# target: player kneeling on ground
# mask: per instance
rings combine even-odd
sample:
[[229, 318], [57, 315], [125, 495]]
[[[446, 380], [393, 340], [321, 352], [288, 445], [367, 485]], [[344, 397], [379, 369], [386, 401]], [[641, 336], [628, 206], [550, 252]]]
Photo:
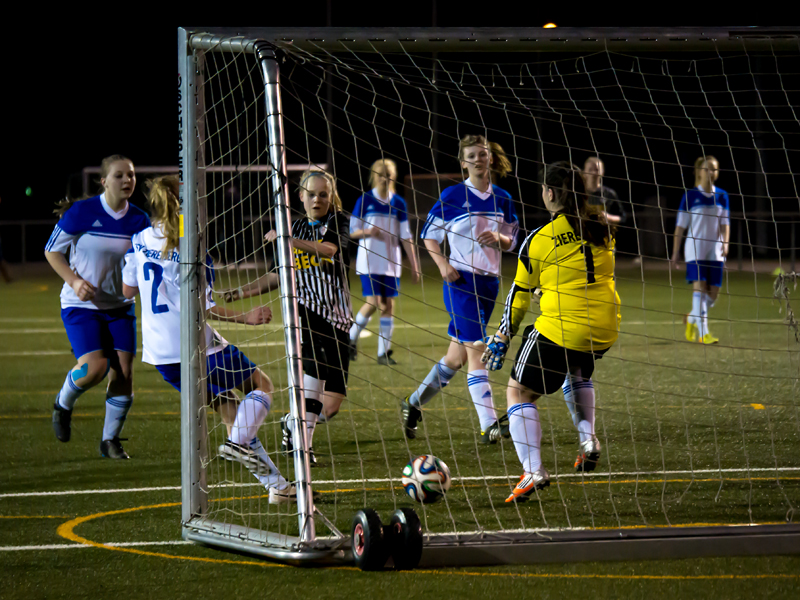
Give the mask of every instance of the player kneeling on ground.
[[531, 296], [537, 288], [541, 289], [541, 316], [525, 329], [508, 384], [507, 394], [510, 434], [525, 472], [505, 502], [525, 501], [533, 492], [549, 485], [549, 474], [541, 462], [541, 427], [535, 402], [540, 396], [555, 393], [560, 386], [580, 437], [580, 451], [574, 467], [579, 471], [594, 471], [600, 456], [600, 445], [594, 430], [595, 399], [592, 378], [595, 363], [617, 340], [619, 323], [619, 300], [614, 283], [614, 228], [606, 222], [599, 208], [588, 205], [580, 171], [566, 161], [546, 166], [543, 181], [543, 201], [552, 218], [551, 222], [530, 234], [521, 246], [515, 279], [506, 301], [504, 315], [498, 332], [489, 338], [482, 358], [490, 370], [500, 370], [512, 336], [516, 334], [530, 304]]
[[[131, 249], [125, 257], [126, 263], [123, 272], [123, 294], [130, 299], [140, 292], [145, 300], [142, 305], [143, 362], [153, 364], [167, 382], [181, 391], [180, 339], [180, 280], [178, 179], [174, 177], [160, 177], [151, 182], [149, 196], [153, 226], [133, 236]], [[229, 344], [207, 324], [204, 345], [206, 350], [208, 397], [218, 397], [213, 406], [228, 427], [228, 440], [218, 449], [222, 457], [243, 464], [269, 491], [269, 502], [276, 505], [296, 499], [295, 487], [286, 481], [268, 455], [257, 435], [271, 408], [273, 385], [269, 378], [233, 345]], [[212, 299], [213, 270], [207, 269], [206, 311], [208, 315], [220, 320], [252, 325], [270, 323], [272, 316], [271, 308], [263, 306], [246, 313], [237, 313], [215, 305]], [[237, 407], [226, 393], [235, 388], [247, 394]]]

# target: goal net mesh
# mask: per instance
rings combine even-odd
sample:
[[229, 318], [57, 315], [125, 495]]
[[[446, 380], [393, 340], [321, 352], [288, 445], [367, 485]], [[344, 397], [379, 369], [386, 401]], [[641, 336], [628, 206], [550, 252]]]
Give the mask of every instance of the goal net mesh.
[[[348, 217], [359, 195], [370, 190], [369, 168], [376, 159], [389, 158], [398, 164], [397, 193], [407, 201], [411, 231], [421, 255], [422, 278], [415, 284], [405, 255], [399, 293], [395, 300], [392, 365], [377, 364], [380, 312], [376, 312], [359, 339], [357, 360], [351, 363], [346, 401], [337, 416], [317, 426], [312, 443], [318, 463], [311, 471], [317, 507], [344, 532], [356, 510], [370, 506], [383, 515], [403, 506], [417, 509], [426, 534], [496, 534], [556, 530], [761, 524], [791, 522], [800, 499], [800, 420], [798, 396], [798, 346], [772, 293], [777, 270], [793, 271], [798, 208], [798, 92], [792, 82], [800, 69], [798, 52], [736, 52], [633, 56], [604, 51], [590, 55], [354, 53], [343, 42], [341, 52], [309, 52], [287, 45], [282, 48], [280, 68], [284, 131], [289, 175], [292, 219], [306, 218], [296, 189], [300, 171], [310, 165], [333, 174]], [[575, 472], [578, 436], [561, 392], [537, 400], [543, 430], [542, 457], [553, 484], [523, 504], [504, 503], [523, 471], [512, 441], [482, 445], [478, 418], [468, 390], [466, 367], [425, 408], [415, 440], [404, 437], [400, 405], [444, 355], [450, 342], [440, 274], [419, 240], [420, 227], [444, 188], [463, 181], [457, 156], [460, 137], [480, 133], [506, 150], [513, 172], [497, 183], [513, 197], [520, 226], [519, 240], [551, 219], [541, 200], [541, 165], [565, 159], [582, 168], [587, 157], [600, 157], [606, 166], [602, 185], [617, 191], [624, 214], [617, 233], [616, 284], [622, 303], [619, 339], [595, 365], [596, 433], [602, 447], [599, 467], [592, 473]], [[288, 411], [285, 338], [277, 290], [226, 304], [224, 293], [248, 285], [275, 267], [274, 248], [262, 238], [274, 226], [263, 79], [254, 54], [210, 51], [198, 55], [201, 87], [197, 122], [202, 239], [214, 265], [214, 301], [239, 312], [270, 305], [275, 316], [268, 326], [208, 322], [271, 378], [275, 388], [272, 410], [258, 437], [288, 480], [295, 480], [292, 457], [281, 453], [281, 416]], [[720, 341], [712, 346], [686, 340], [684, 318], [693, 305], [683, 263], [674, 271], [669, 262], [677, 212], [685, 191], [695, 187], [693, 161], [712, 154], [720, 162], [718, 185], [730, 198], [730, 246], [719, 296], [709, 314], [709, 329]], [[267, 531], [297, 535], [296, 505], [269, 505], [266, 488], [239, 464], [222, 460], [218, 451], [228, 432], [209, 397], [203, 464], [207, 474], [208, 521]], [[399, 483], [404, 464], [420, 454], [433, 454], [449, 465], [454, 484], [440, 503], [414, 504]], [[487, 330], [496, 331], [516, 267], [518, 246], [503, 256], [499, 294]], [[507, 381], [521, 339], [513, 339], [504, 369], [489, 374], [498, 416], [505, 413]], [[350, 288], [354, 312], [363, 305], [361, 282], [351, 267]], [[533, 323], [539, 310], [534, 304], [523, 325]], [[328, 535], [318, 520], [317, 535]]]

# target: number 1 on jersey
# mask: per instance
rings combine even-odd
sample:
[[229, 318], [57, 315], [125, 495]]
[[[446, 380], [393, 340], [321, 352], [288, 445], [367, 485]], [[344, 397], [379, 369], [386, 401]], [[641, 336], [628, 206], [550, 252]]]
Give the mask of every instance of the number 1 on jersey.
[[158, 298], [158, 289], [163, 279], [163, 268], [158, 264], [150, 262], [146, 262], [143, 266], [143, 273], [146, 281], [150, 281], [150, 274], [153, 273], [153, 281], [151, 295], [151, 308], [154, 315], [170, 311], [168, 305], [164, 304], [157, 304]]
[[594, 266], [593, 256], [591, 248], [588, 244], [580, 244], [581, 251], [584, 255], [586, 265], [587, 277], [587, 283], [595, 283], [595, 279]]

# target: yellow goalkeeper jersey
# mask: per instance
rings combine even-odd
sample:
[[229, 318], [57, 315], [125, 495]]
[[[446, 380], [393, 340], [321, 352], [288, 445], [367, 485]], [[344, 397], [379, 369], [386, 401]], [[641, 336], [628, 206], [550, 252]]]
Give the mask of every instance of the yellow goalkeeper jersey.
[[542, 313], [534, 323], [540, 333], [554, 342], [569, 349], [587, 352], [609, 348], [617, 340], [620, 320], [620, 300], [615, 288], [613, 242], [607, 247], [591, 245], [578, 237], [564, 215], [559, 215], [548, 224], [531, 233], [521, 246], [515, 279], [506, 301], [500, 332], [510, 337], [516, 334], [530, 306], [531, 295], [537, 287], [541, 290], [540, 308]]

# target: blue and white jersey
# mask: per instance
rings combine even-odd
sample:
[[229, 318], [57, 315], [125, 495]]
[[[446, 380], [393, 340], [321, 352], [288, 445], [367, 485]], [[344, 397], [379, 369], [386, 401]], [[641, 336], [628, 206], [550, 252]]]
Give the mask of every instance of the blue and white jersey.
[[494, 184], [485, 194], [477, 190], [467, 179], [464, 183], [446, 188], [442, 193], [440, 198], [429, 213], [421, 235], [421, 239], [434, 239], [440, 244], [447, 238], [450, 248], [449, 262], [455, 269], [482, 275], [499, 276], [501, 261], [501, 249], [481, 245], [475, 241], [480, 234], [486, 231], [498, 232], [511, 238], [512, 244], [508, 251], [513, 250], [517, 244], [518, 222], [513, 201], [507, 192]]
[[[125, 256], [125, 265], [123, 271], [123, 280], [126, 285], [139, 288], [142, 316], [143, 362], [154, 365], [179, 364], [181, 357], [180, 291], [180, 255], [176, 249], [167, 257], [162, 252], [166, 241], [161, 228], [157, 225], [134, 235], [131, 240], [132, 246]], [[204, 346], [208, 355], [218, 352], [228, 344], [210, 326], [206, 325]], [[206, 309], [215, 306], [212, 295], [213, 271], [207, 268], [208, 284], [205, 295]]]
[[682, 199], [677, 217], [677, 226], [687, 229], [684, 250], [686, 262], [701, 261], [723, 261], [723, 239], [720, 226], [729, 225], [729, 198], [727, 192], [712, 186], [712, 192], [706, 192], [700, 187], [686, 191]]
[[350, 233], [362, 229], [376, 227], [384, 234], [381, 238], [362, 238], [359, 243], [355, 272], [359, 275], [382, 275], [400, 278], [402, 257], [399, 239], [411, 239], [406, 201], [395, 193], [388, 199], [384, 199], [379, 196], [377, 189], [373, 189], [357, 199], [350, 221]]
[[118, 212], [114, 212], [106, 202], [105, 194], [75, 202], [62, 216], [45, 247], [46, 251], [63, 253], [70, 252], [69, 262], [71, 270], [98, 289], [95, 297], [88, 301], [81, 301], [70, 286], [65, 283], [60, 294], [62, 308], [75, 307], [102, 310], [109, 310], [125, 306], [135, 302], [125, 298], [122, 293], [122, 271], [125, 253], [131, 248], [131, 236], [150, 226], [149, 218], [144, 211], [128, 203]]

